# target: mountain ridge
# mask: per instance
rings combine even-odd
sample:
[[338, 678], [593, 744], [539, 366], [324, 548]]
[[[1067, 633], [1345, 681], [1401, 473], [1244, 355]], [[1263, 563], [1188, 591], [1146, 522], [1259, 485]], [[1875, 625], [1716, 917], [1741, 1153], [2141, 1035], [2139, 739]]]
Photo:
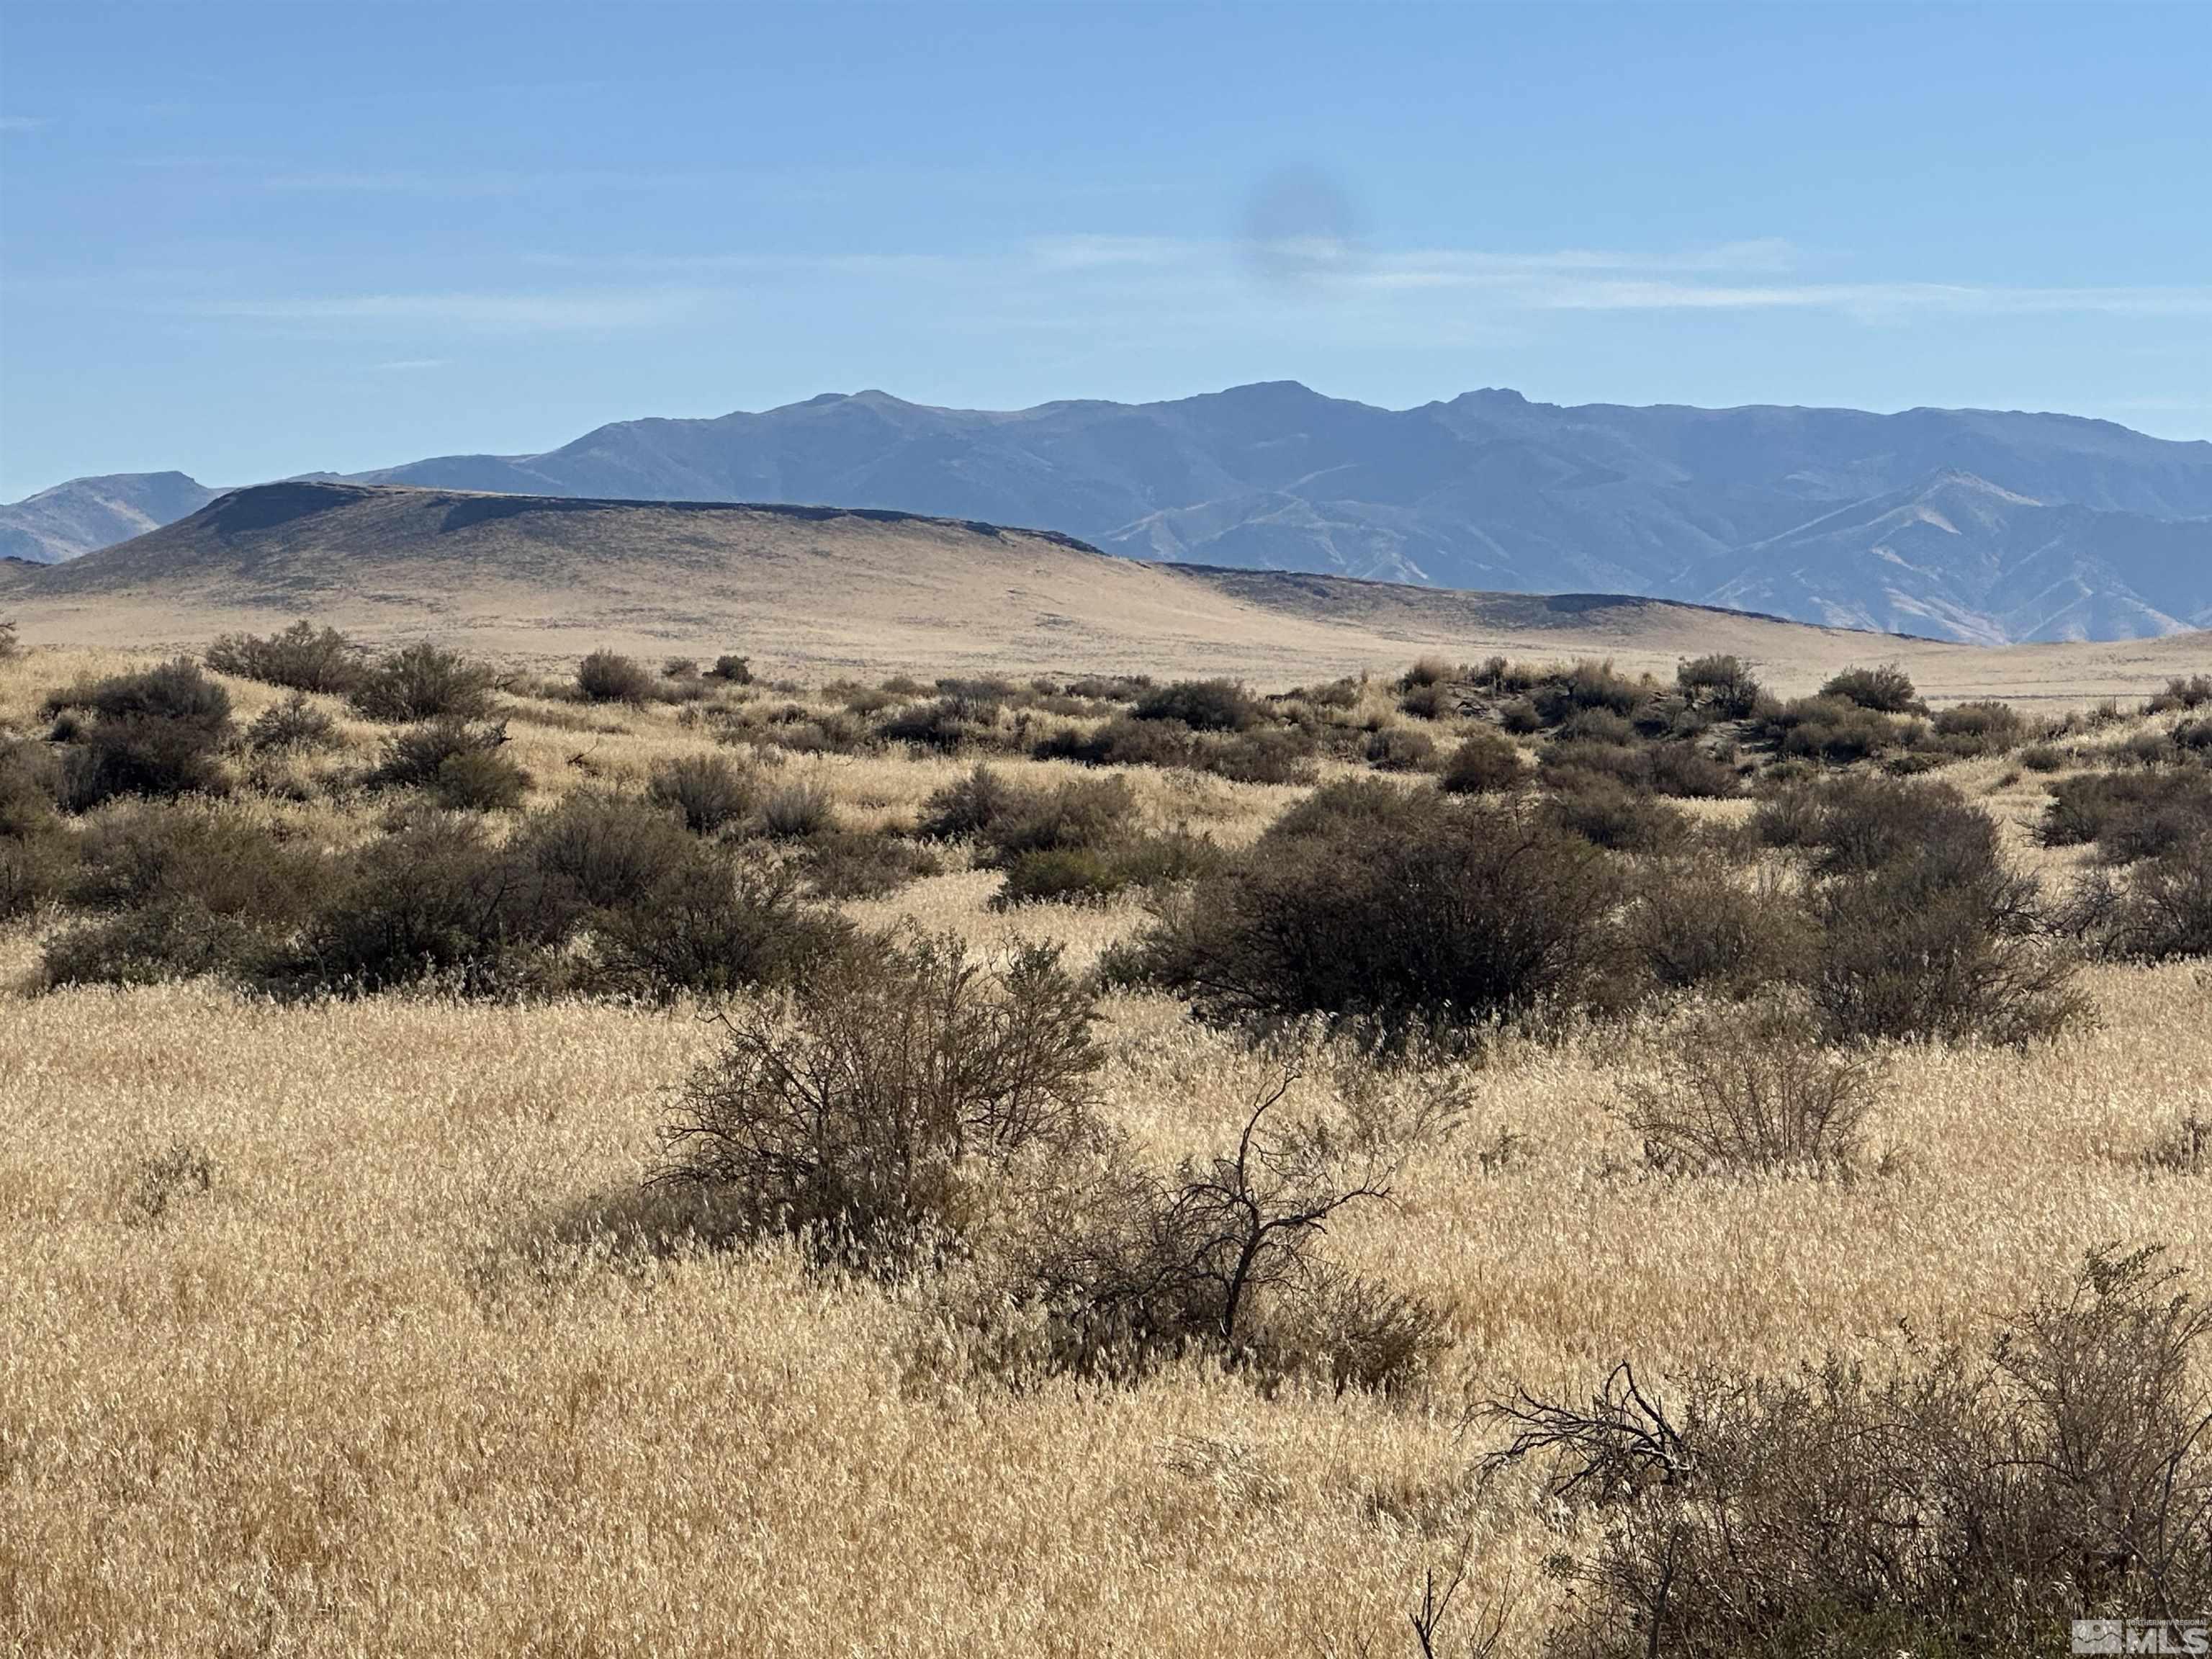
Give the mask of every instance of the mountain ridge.
[[[957, 410], [909, 402], [878, 389], [817, 396], [763, 411], [609, 422], [536, 455], [445, 455], [345, 476], [351, 481], [561, 497], [803, 503], [1051, 528], [1113, 553], [1152, 561], [1314, 571], [1459, 589], [1624, 592], [1983, 642], [2105, 635], [2144, 637], [2212, 623], [2212, 441], [2159, 440], [2091, 416], [1921, 407], [1892, 414], [1785, 405], [1550, 404], [1492, 386], [1403, 410], [1382, 409], [1279, 380], [1145, 404], [1070, 398], [1012, 410]], [[1947, 478], [1972, 479], [2011, 500], [1942, 532], [1855, 512]]]

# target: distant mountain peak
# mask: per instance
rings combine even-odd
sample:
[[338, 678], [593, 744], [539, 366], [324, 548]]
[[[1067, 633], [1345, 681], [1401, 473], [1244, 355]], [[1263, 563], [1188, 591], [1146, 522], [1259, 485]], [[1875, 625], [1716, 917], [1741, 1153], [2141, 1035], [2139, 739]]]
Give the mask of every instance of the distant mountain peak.
[[[1079, 399], [995, 412], [933, 407], [872, 387], [720, 418], [618, 421], [539, 455], [447, 455], [356, 477], [359, 482], [554, 498], [784, 503], [1037, 527], [1139, 559], [1407, 581], [1460, 589], [1630, 593], [1974, 641], [2071, 636], [2083, 629], [2153, 632], [2212, 616], [2212, 444], [2165, 442], [2107, 423], [2036, 413], [1920, 410], [1892, 415], [1813, 407], [1560, 406], [1492, 386], [1403, 410], [1376, 408], [1279, 379], [1144, 404]], [[101, 544], [88, 521], [71, 550]], [[64, 487], [97, 501], [102, 480]], [[111, 538], [136, 530], [109, 520]]]

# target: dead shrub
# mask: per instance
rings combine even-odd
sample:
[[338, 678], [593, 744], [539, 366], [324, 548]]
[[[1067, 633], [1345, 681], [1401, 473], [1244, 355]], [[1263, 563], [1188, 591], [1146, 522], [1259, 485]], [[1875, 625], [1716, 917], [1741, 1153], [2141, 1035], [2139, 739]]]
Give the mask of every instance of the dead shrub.
[[1690, 1173], [1798, 1171], [1819, 1174], [1847, 1170], [1857, 1161], [1863, 1123], [1881, 1085], [1880, 1072], [1862, 1053], [1822, 1048], [1808, 1011], [1792, 997], [1773, 994], [1752, 1004], [1696, 1008], [1656, 1038], [1651, 1069], [1620, 1082], [1614, 1107], [1643, 1139], [1646, 1162], [1657, 1170]]
[[1492, 1463], [1540, 1461], [1553, 1498], [1596, 1522], [1595, 1553], [1562, 1564], [1579, 1588], [1561, 1649], [1603, 1659], [1648, 1659], [1648, 1655], [1965, 1654], [2057, 1652], [2073, 1619], [2173, 1616], [2201, 1610], [2212, 1593], [2212, 1427], [2200, 1367], [2212, 1317], [2150, 1249], [2094, 1253], [2068, 1289], [2027, 1307], [1982, 1352], [1915, 1344], [1882, 1370], [1832, 1357], [1816, 1370], [1777, 1380], [1712, 1371], [1662, 1397], [1620, 1365], [1585, 1404], [1547, 1402], [1523, 1394], [1488, 1411], [1513, 1437]]
[[748, 1206], [759, 1225], [819, 1230], [893, 1262], [967, 1231], [986, 1189], [1021, 1160], [1076, 1144], [1088, 1126], [1100, 1053], [1091, 1037], [1095, 1001], [1048, 946], [1024, 947], [1002, 969], [989, 969], [954, 938], [881, 938], [828, 957], [787, 1000], [756, 1002], [722, 1012], [723, 1050], [691, 1076], [665, 1138], [665, 1161], [654, 1179], [718, 1188]]
[[180, 1138], [159, 1152], [143, 1155], [134, 1160], [124, 1184], [122, 1200], [125, 1221], [131, 1225], [151, 1225], [168, 1218], [179, 1200], [205, 1195], [213, 1190], [218, 1171], [214, 1159], [198, 1143]]
[[1391, 1392], [1416, 1385], [1449, 1340], [1442, 1316], [1419, 1299], [1345, 1272], [1324, 1255], [1329, 1229], [1350, 1209], [1387, 1201], [1410, 1152], [1449, 1127], [1449, 1109], [1432, 1101], [1393, 1119], [1347, 1112], [1294, 1115], [1281, 1109], [1299, 1073], [1294, 1065], [1244, 1114], [1234, 1147], [1159, 1174], [1139, 1164], [1118, 1137], [1097, 1133], [1042, 1174], [1001, 1239], [968, 1319], [980, 1327], [1000, 1370], [1040, 1369], [1115, 1377], [1133, 1376], [1176, 1354], [1208, 1351], [1266, 1385], [1290, 1376], [1315, 1376], [1337, 1387]]
[[267, 637], [236, 633], [216, 637], [204, 653], [207, 666], [217, 672], [281, 686], [302, 693], [346, 695], [360, 685], [368, 672], [366, 649], [333, 628], [319, 629], [304, 618]]

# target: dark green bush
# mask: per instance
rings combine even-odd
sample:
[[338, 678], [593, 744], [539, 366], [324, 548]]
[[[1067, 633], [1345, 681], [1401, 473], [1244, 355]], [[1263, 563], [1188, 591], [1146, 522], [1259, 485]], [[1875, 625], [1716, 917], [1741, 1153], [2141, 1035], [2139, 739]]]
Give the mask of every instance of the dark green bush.
[[936, 855], [927, 849], [893, 836], [858, 830], [835, 830], [813, 836], [806, 844], [800, 866], [809, 884], [820, 896], [837, 900], [880, 898], [919, 878], [940, 873], [942, 866]]
[[1772, 882], [1748, 880], [1717, 861], [1676, 858], [1656, 861], [1636, 877], [1633, 899], [1624, 915], [1624, 942], [1655, 985], [1669, 991], [1701, 989], [1740, 998], [1802, 975], [1812, 944], [1810, 922], [1800, 903]]
[[755, 778], [722, 757], [712, 755], [685, 756], [663, 763], [653, 771], [647, 792], [651, 801], [679, 812], [687, 828], [695, 835], [713, 835], [742, 820], [753, 808], [757, 790]]
[[714, 665], [708, 672], [711, 676], [731, 684], [744, 685], [751, 684], [753, 678], [748, 658], [728, 653], [717, 657]]
[[1542, 729], [1545, 722], [1542, 715], [1534, 702], [1524, 697], [1508, 702], [1499, 710], [1498, 719], [1502, 730], [1510, 734], [1518, 736], [1531, 735]]
[[359, 849], [335, 886], [323, 896], [295, 947], [265, 969], [272, 988], [292, 993], [369, 994], [435, 979], [465, 994], [488, 994], [513, 989], [524, 981], [525, 947], [537, 942], [524, 908], [528, 896], [514, 861], [490, 844], [471, 819], [441, 817], [415, 822]]
[[1820, 930], [1811, 970], [1811, 991], [1828, 1036], [1833, 1040], [1922, 1038], [2021, 1045], [2055, 1035], [2086, 1016], [2086, 1004], [2071, 986], [2072, 963], [2047, 942], [2033, 879], [2009, 872], [1996, 852], [1993, 824], [1989, 839], [1963, 834], [1899, 854], [1878, 867], [1831, 876], [1816, 889], [1813, 908]]
[[394, 723], [443, 720], [477, 720], [490, 713], [495, 678], [489, 667], [424, 641], [390, 653], [376, 661], [350, 694], [356, 709], [368, 719]]
[[949, 754], [968, 748], [1000, 746], [999, 719], [1003, 707], [997, 700], [953, 694], [905, 708], [878, 724], [876, 733], [884, 739]]
[[1925, 714], [1926, 708], [1908, 675], [1893, 664], [1873, 667], [1848, 667], [1832, 678], [1820, 690], [1820, 697], [1842, 699], [1863, 708], [1892, 714]]
[[[1112, 718], [1088, 734], [1072, 728], [1052, 734], [1038, 744], [1033, 751], [1037, 757], [1066, 759], [1090, 765], [1149, 765], [1161, 768], [1198, 765], [1200, 750], [1188, 726], [1176, 720], [1141, 720], [1124, 714]], [[1223, 753], [1229, 744], [1278, 735], [1273, 732], [1248, 732], [1218, 739]]]
[[1948, 751], [1972, 757], [2001, 752], [2019, 745], [2026, 734], [2026, 723], [2016, 709], [2000, 701], [1981, 701], [1956, 705], [1936, 713], [1932, 722], [1933, 733]]
[[305, 694], [295, 692], [292, 696], [267, 708], [247, 726], [245, 741], [249, 749], [262, 753], [328, 749], [342, 743], [331, 716], [307, 700]]
[[2199, 674], [2191, 677], [2170, 678], [2163, 692], [2150, 701], [2147, 713], [2162, 713], [2179, 709], [2191, 710], [2212, 705], [2212, 674]]
[[2069, 928], [2100, 956], [2119, 960], [2154, 961], [2193, 957], [2212, 957], [2212, 828], [2135, 864], [2120, 883], [2105, 871], [2091, 872], [2077, 886], [2064, 915]]
[[526, 820], [509, 844], [510, 860], [532, 877], [531, 883], [515, 882], [514, 900], [527, 904], [532, 934], [555, 941], [600, 911], [645, 908], [683, 872], [706, 860], [704, 851], [672, 812], [635, 800], [580, 790]]
[[41, 947], [42, 978], [48, 989], [76, 985], [138, 986], [206, 975], [252, 977], [275, 946], [269, 934], [235, 915], [219, 915], [189, 899], [165, 901], [108, 918], [82, 923], [57, 934]]
[[1150, 887], [1206, 878], [1222, 867], [1224, 857], [1212, 842], [1179, 832], [1162, 836], [1115, 842], [1103, 845], [1078, 845], [1036, 848], [1006, 858], [1006, 881], [997, 901], [1001, 906], [1048, 901], [1100, 900], [1133, 887]]
[[1515, 789], [1527, 775], [1517, 747], [1498, 733], [1484, 729], [1469, 733], [1446, 762], [1438, 780], [1438, 787], [1449, 793], [1474, 794], [1500, 793]]
[[1715, 654], [1679, 664], [1676, 674], [1678, 689], [1692, 706], [1709, 709], [1721, 719], [1743, 719], [1753, 714], [1763, 691], [1747, 664], [1734, 655]]
[[210, 915], [283, 932], [304, 921], [329, 877], [326, 860], [316, 847], [279, 833], [258, 817], [226, 805], [190, 802], [155, 804], [134, 802], [112, 806], [88, 823], [77, 842], [77, 861], [67, 896], [78, 908], [129, 911], [190, 904]]
[[834, 830], [837, 819], [834, 797], [827, 787], [817, 781], [807, 779], [771, 787], [763, 796], [759, 810], [762, 831], [776, 840], [802, 840]]
[[793, 872], [759, 858], [734, 856], [692, 841], [693, 855], [639, 903], [601, 912], [592, 922], [599, 981], [629, 994], [664, 1001], [688, 994], [716, 1000], [752, 988], [789, 984], [815, 964], [843, 951], [853, 931], [849, 925], [805, 903]]
[[2051, 797], [2038, 830], [2046, 846], [2069, 846], [2094, 842], [2102, 857], [2120, 863], [2157, 854], [2191, 839], [2212, 822], [2212, 773], [2191, 769], [2159, 771], [2085, 773], [2058, 780], [2048, 786]]
[[218, 636], [204, 653], [207, 666], [217, 672], [282, 686], [303, 693], [347, 695], [362, 684], [368, 671], [366, 650], [333, 628], [319, 629], [304, 618], [279, 632], [264, 637], [239, 633]]
[[1131, 711], [1136, 720], [1152, 721], [1175, 721], [1194, 732], [1244, 731], [1266, 721], [1267, 711], [1240, 684], [1226, 678], [1199, 681], [1179, 681], [1149, 690], [1139, 697]]
[[1428, 769], [1434, 765], [1437, 750], [1435, 740], [1427, 732], [1403, 726], [1389, 726], [1371, 732], [1364, 752], [1369, 764], [1382, 771], [1413, 771]]
[[1757, 724], [1781, 755], [1821, 761], [1832, 764], [1846, 764], [1888, 753], [1908, 744], [1917, 735], [1915, 726], [1843, 696], [1824, 694], [1817, 697], [1796, 700], [1761, 714]]
[[500, 751], [507, 742], [505, 722], [475, 724], [450, 716], [415, 726], [388, 739], [383, 757], [365, 780], [374, 788], [422, 788], [453, 811], [482, 811], [519, 805], [528, 787], [528, 774]]
[[428, 790], [437, 805], [449, 811], [477, 812], [509, 810], [520, 806], [531, 782], [527, 773], [509, 757], [494, 750], [463, 750], [443, 759]]
[[219, 793], [226, 784], [219, 763], [220, 751], [233, 733], [228, 692], [191, 661], [180, 658], [151, 671], [121, 675], [55, 695], [47, 706], [62, 715], [56, 732], [70, 745], [64, 758], [64, 800], [80, 811], [120, 796], [171, 797], [194, 793]]
[[988, 767], [979, 765], [966, 777], [935, 791], [924, 804], [919, 833], [930, 839], [951, 840], [979, 835], [1011, 810], [1025, 792]]
[[[1264, 728], [1240, 732], [1210, 736], [1192, 743], [1186, 763], [1195, 769], [1209, 772], [1236, 782], [1274, 785], [1312, 782], [1315, 741], [1310, 733], [1292, 728]], [[1173, 729], [1164, 723], [1127, 722], [1146, 732], [1167, 735]]]
[[621, 702], [641, 708], [653, 698], [658, 689], [651, 672], [633, 659], [606, 650], [597, 650], [582, 658], [576, 673], [576, 687], [586, 702], [603, 703]]
[[1547, 822], [1600, 848], [1616, 852], [1663, 853], [1680, 848], [1689, 837], [1691, 823], [1680, 810], [1613, 777], [1586, 769], [1547, 769], [1547, 789], [1538, 810]]
[[1392, 1036], [1589, 1000], [1602, 990], [1610, 955], [1607, 921], [1619, 887], [1602, 855], [1538, 814], [1506, 805], [1463, 804], [1427, 791], [1407, 792], [1377, 780], [1328, 785], [1286, 814], [1158, 924], [1139, 948], [1143, 971], [1186, 996], [1205, 1018], [1230, 1022], [1323, 1015]]

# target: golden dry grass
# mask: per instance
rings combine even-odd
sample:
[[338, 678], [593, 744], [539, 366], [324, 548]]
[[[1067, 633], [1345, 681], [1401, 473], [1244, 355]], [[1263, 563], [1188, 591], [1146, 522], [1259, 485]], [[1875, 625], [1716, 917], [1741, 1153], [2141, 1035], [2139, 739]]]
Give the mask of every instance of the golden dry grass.
[[[404, 997], [278, 1008], [204, 985], [27, 995], [40, 925], [0, 933], [0, 1624], [18, 1650], [60, 1654], [1099, 1654], [1399, 1653], [1422, 1571], [1472, 1553], [1474, 1593], [1504, 1607], [1509, 1653], [1539, 1654], [1560, 1593], [1541, 1565], [1566, 1540], [1523, 1485], [1470, 1479], [1485, 1434], [1462, 1426], [1464, 1404], [1514, 1384], [1572, 1390], [1624, 1356], [1653, 1376], [1718, 1362], [1771, 1370], [1919, 1333], [1973, 1337], [2100, 1243], [2165, 1240], [2187, 1266], [2212, 1271], [2209, 1177], [2154, 1170], [2142, 1154], [2188, 1114], [2212, 1118], [2212, 970], [2193, 964], [2092, 971], [2096, 1027], [2030, 1053], [1901, 1049], [1869, 1130], [1888, 1167], [1857, 1181], [1651, 1178], [1607, 1100], [1627, 1046], [1598, 1031], [1398, 1082], [1463, 1092], [1465, 1127], [1408, 1170], [1394, 1206], [1351, 1215], [1335, 1241], [1351, 1263], [1437, 1299], [1457, 1340], [1433, 1389], [1411, 1401], [1255, 1389], [1195, 1363], [1122, 1390], [1052, 1382], [1017, 1395], [967, 1370], [914, 1296], [811, 1273], [785, 1248], [656, 1257], [624, 1241], [672, 1089], [712, 1040], [692, 1008], [660, 1012], [580, 1001], [507, 1007]], [[1260, 1060], [1152, 994], [1109, 999], [1105, 1109], [1161, 1158], [1219, 1144], [1266, 1076]], [[516, 702], [511, 731], [543, 799], [592, 777], [639, 782], [656, 759], [708, 746], [672, 712]], [[851, 910], [873, 923], [908, 917], [989, 944], [1049, 935], [1085, 960], [1138, 924], [1136, 905], [989, 910], [995, 876], [959, 868]], [[967, 763], [873, 756], [788, 761], [826, 781], [850, 823], [899, 823]], [[1138, 771], [1146, 817], [1246, 839], [1298, 792]], [[1985, 761], [1947, 774], [1998, 809], [2020, 850], [2057, 872], [2070, 856], [2028, 848], [2038, 784]], [[0, 725], [28, 725], [42, 688], [129, 659], [42, 653], [0, 670]], [[211, 1161], [208, 1190], [185, 1184], [156, 1217], [142, 1199], [149, 1160], [182, 1142]], [[343, 836], [356, 817], [321, 799], [286, 809]], [[231, 681], [244, 717], [278, 694]], [[1013, 760], [1040, 780], [1073, 769]]]

